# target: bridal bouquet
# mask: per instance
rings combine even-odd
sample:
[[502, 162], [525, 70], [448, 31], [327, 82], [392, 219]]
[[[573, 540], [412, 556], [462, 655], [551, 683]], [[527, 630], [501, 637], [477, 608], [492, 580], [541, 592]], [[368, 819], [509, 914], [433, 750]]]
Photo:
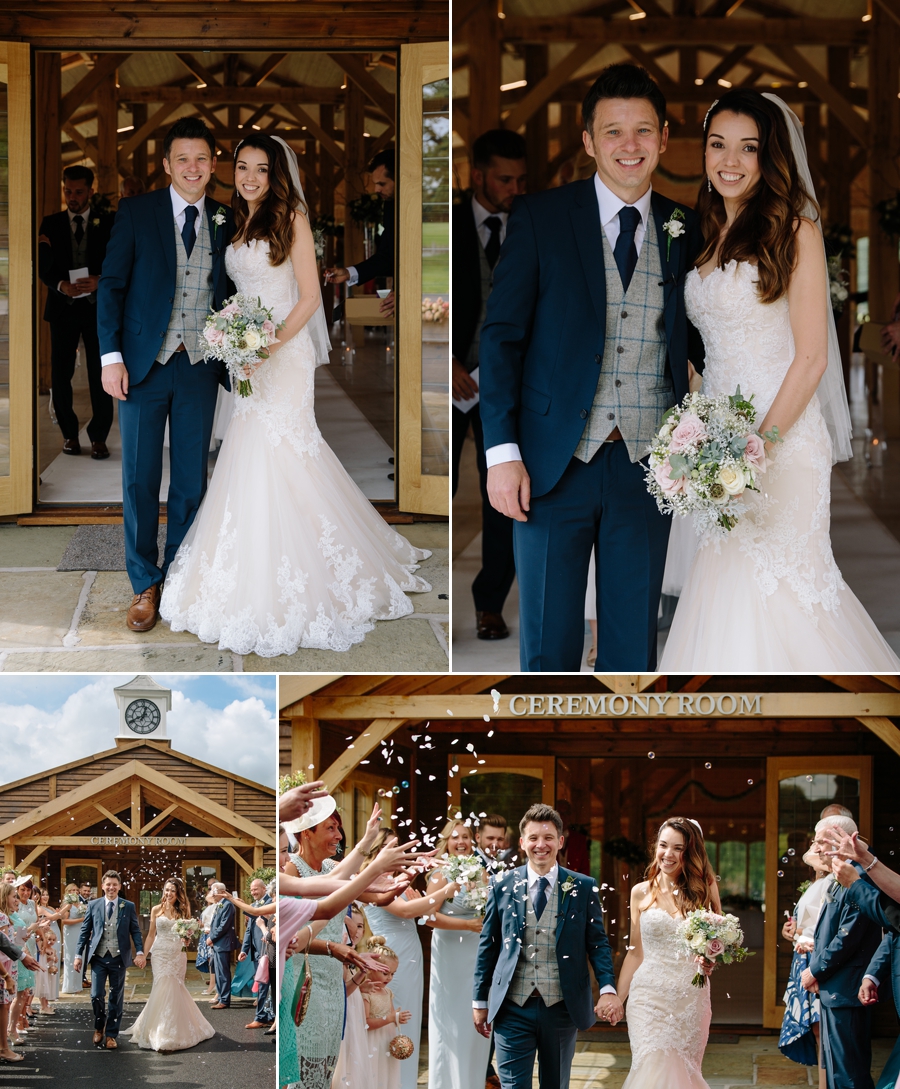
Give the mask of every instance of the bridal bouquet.
[[175, 932], [181, 939], [184, 948], [188, 948], [196, 940], [202, 928], [199, 920], [192, 918], [181, 918], [176, 921], [173, 928]]
[[475, 855], [468, 856], [450, 856], [446, 861], [441, 863], [441, 871], [449, 882], [456, 882], [464, 892], [464, 902], [467, 907], [474, 911], [477, 917], [483, 917], [485, 913], [489, 888], [485, 880], [486, 873], [482, 861]]
[[646, 474], [647, 485], [661, 512], [682, 515], [694, 513], [698, 530], [731, 531], [745, 507], [740, 498], [747, 489], [758, 491], [757, 478], [767, 467], [764, 441], [781, 442], [777, 427], [761, 436], [754, 426], [757, 413], [751, 399], [744, 398], [739, 386], [734, 395], [708, 396], [698, 392], [688, 394], [683, 401], [665, 414], [662, 425], [652, 444]]
[[[679, 927], [679, 936], [688, 954], [692, 956], [697, 964], [711, 970], [721, 963], [726, 964], [740, 962], [754, 954], [741, 945], [744, 937], [738, 918], [732, 914], [721, 915], [705, 910], [697, 910], [689, 913]], [[706, 987], [706, 973], [701, 970], [692, 977], [692, 986]]]
[[206, 356], [225, 362], [240, 396], [245, 397], [252, 393], [251, 383], [243, 369], [269, 357], [268, 347], [277, 341], [275, 334], [285, 323], [274, 324], [272, 310], [262, 306], [260, 298], [254, 300], [239, 293], [226, 300], [222, 309], [208, 315], [202, 335], [205, 342], [204, 349]]
[[63, 903], [73, 905], [80, 903], [78, 895], [74, 893], [66, 893], [63, 899]]

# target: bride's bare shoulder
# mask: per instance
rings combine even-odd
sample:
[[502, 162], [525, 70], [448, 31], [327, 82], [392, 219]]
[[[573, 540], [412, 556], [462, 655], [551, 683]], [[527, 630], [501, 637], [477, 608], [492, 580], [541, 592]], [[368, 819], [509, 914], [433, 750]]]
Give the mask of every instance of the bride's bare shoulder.
[[649, 881], [643, 881], [634, 885], [631, 892], [631, 898], [632, 902], [640, 902], [648, 896], [651, 887]]

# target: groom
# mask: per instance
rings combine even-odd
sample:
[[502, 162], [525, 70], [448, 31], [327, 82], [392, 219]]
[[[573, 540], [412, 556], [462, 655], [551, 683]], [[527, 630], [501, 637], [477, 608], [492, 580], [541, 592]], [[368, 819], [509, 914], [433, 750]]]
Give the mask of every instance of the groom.
[[[536, 1051], [539, 1059], [540, 1089], [567, 1089], [578, 1030], [588, 1030], [598, 1017], [615, 1025], [625, 1015], [616, 991], [612, 957], [602, 921], [602, 911], [593, 878], [561, 868], [556, 859], [563, 845], [563, 820], [552, 807], [536, 803], [525, 814], [520, 823], [520, 845], [528, 860], [525, 866], [493, 877], [477, 955], [474, 986], [473, 1015], [476, 1031], [489, 1038], [493, 1027], [501, 1089], [531, 1089]], [[593, 1007], [588, 960], [601, 990], [597, 1006]]]
[[[220, 308], [231, 290], [224, 257], [233, 229], [231, 210], [204, 196], [216, 166], [215, 137], [198, 118], [182, 118], [168, 131], [163, 144], [163, 165], [172, 185], [121, 201], [103, 265], [97, 299], [103, 387], [118, 402], [123, 464], [123, 506], [126, 564], [134, 595], [125, 622], [133, 631], [148, 631], [156, 624], [162, 581], [203, 499], [207, 482], [207, 464], [219, 382], [229, 388], [224, 364], [204, 358], [200, 337], [210, 308]], [[158, 553], [159, 499], [167, 421], [169, 428], [170, 483], [167, 498], [167, 534], [163, 562]]]
[[[118, 872], [108, 871], [101, 880], [104, 896], [90, 902], [80, 929], [74, 964], [76, 974], [81, 972], [85, 947], [92, 972], [91, 999], [94, 1016], [93, 1045], [111, 1050], [116, 1049], [123, 1009], [126, 970], [132, 964], [131, 943], [133, 938], [136, 951], [133, 963], [142, 970], [145, 964], [141, 931], [134, 905], [129, 901], [119, 897], [121, 882]], [[107, 1015], [106, 992], [107, 979], [109, 983], [109, 1007]]]
[[664, 413], [689, 391], [689, 359], [702, 366], [702, 342], [686, 319], [682, 287], [702, 242], [693, 212], [651, 191], [651, 175], [667, 145], [666, 102], [658, 86], [641, 67], [619, 63], [603, 70], [583, 101], [584, 147], [598, 167], [592, 178], [518, 199], [510, 216], [480, 339], [481, 408], [491, 504], [514, 521], [514, 547], [520, 591], [520, 658], [522, 671], [579, 671], [583, 646], [585, 592], [591, 551], [596, 548], [598, 643], [598, 671], [652, 670], [656, 663], [656, 626], [670, 521], [659, 513], [645, 485], [643, 460]]
[[216, 906], [211, 922], [207, 944], [211, 947], [210, 956], [214, 969], [218, 1000], [210, 1009], [222, 1009], [230, 1007], [231, 993], [231, 952], [240, 947], [235, 928], [235, 908], [231, 902], [223, 898], [227, 886], [220, 882], [214, 882], [210, 891]]

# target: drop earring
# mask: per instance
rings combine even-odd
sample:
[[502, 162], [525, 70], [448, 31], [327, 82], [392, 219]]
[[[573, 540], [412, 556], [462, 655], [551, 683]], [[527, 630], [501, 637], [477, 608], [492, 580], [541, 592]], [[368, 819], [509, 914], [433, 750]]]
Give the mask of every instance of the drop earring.
[[707, 177], [707, 181], [708, 191], [711, 192], [712, 188], [711, 180], [708, 175]]

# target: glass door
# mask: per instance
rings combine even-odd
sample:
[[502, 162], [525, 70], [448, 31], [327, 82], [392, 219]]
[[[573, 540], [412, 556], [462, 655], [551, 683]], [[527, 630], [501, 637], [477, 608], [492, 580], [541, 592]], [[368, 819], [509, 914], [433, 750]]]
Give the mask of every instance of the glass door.
[[61, 867], [62, 879], [60, 888], [64, 889], [69, 884], [81, 885], [86, 882], [91, 886], [91, 898], [97, 898], [102, 895], [101, 882], [101, 874], [102, 864], [101, 860], [87, 859], [63, 859]]
[[[32, 409], [33, 330], [31, 124], [31, 84], [30, 45], [0, 41], [0, 516], [32, 511], [33, 414]], [[16, 184], [9, 186], [11, 176]]]
[[401, 46], [399, 173], [399, 230], [397, 303], [399, 322], [399, 424], [397, 465], [400, 508], [405, 511], [442, 515], [449, 512], [449, 248], [450, 194], [450, 123], [449, 50], [445, 42]]

